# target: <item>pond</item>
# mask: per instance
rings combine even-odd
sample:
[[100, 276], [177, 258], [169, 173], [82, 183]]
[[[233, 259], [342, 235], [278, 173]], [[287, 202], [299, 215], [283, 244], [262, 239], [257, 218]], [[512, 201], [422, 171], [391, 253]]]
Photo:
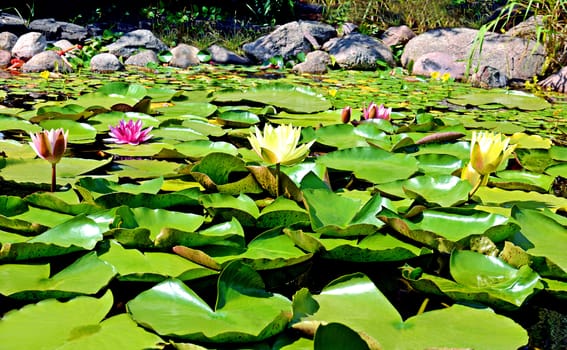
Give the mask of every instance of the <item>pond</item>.
[[[445, 77], [412, 77], [400, 70], [364, 72], [338, 71], [319, 76], [298, 76], [282, 70], [245, 67], [202, 65], [182, 71], [159, 67], [102, 75], [88, 73], [19, 75], [5, 79], [0, 96], [0, 192], [0, 313], [0, 336], [10, 349], [50, 348], [143, 349], [155, 348], [314, 349], [342, 348], [379, 349], [471, 348], [478, 349], [558, 349], [566, 344], [567, 246], [567, 137], [565, 97], [533, 88], [518, 90], [481, 90]], [[69, 134], [50, 135], [67, 145], [63, 152], [30, 147], [30, 134], [62, 129]]]

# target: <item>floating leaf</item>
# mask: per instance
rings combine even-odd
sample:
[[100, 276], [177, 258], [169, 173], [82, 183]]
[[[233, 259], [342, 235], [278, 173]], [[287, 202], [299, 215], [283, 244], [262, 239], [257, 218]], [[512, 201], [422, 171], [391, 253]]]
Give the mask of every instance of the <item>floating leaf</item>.
[[[262, 340], [282, 332], [291, 318], [291, 302], [283, 296], [266, 292], [261, 278], [255, 270], [240, 262], [234, 262], [225, 267], [219, 278], [217, 289], [217, 300], [214, 310], [194, 292], [178, 280], [169, 279], [140, 294], [127, 304], [127, 309], [135, 321], [161, 334], [192, 341], [203, 341], [219, 343], [228, 342], [238, 343]], [[254, 317], [250, 319], [250, 310], [253, 310]], [[177, 305], [173, 309], [166, 305]]]

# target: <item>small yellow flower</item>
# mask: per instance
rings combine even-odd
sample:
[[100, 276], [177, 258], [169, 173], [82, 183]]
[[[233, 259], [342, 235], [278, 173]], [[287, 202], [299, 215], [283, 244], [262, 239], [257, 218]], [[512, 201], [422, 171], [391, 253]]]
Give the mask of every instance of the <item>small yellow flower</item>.
[[431, 79], [435, 80], [439, 80], [441, 76], [440, 72], [436, 71], [431, 72], [431, 76], [430, 74]]
[[450, 80], [451, 76], [450, 73], [447, 72], [443, 74], [440, 79], [441, 79], [442, 82], [446, 82]]
[[499, 133], [485, 132], [472, 132], [470, 160], [472, 168], [481, 175], [488, 175], [496, 171], [500, 165], [504, 163], [515, 149], [517, 145], [509, 145], [510, 138]]
[[274, 164], [291, 165], [302, 161], [307, 155], [311, 146], [314, 141], [298, 146], [298, 142], [301, 135], [301, 127], [294, 128], [291, 124], [287, 125], [280, 125], [275, 128], [271, 124], [266, 124], [262, 133], [259, 128], [255, 126], [255, 131], [248, 139], [254, 151], [261, 157], [263, 161], [271, 165]]
[[49, 71], [45, 70], [40, 73], [40, 77], [41, 77], [46, 80], [48, 80], [50, 76], [50, 75]]

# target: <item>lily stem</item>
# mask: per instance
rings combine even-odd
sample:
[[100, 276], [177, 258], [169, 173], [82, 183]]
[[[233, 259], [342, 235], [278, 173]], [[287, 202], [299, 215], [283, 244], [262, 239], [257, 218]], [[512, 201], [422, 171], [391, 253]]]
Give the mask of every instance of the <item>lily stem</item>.
[[56, 164], [54, 163], [52, 164], [51, 181], [51, 192], [55, 192], [56, 184]]
[[489, 181], [490, 174], [486, 174], [488, 175], [483, 175], [481, 180], [477, 182], [475, 186], [473, 188], [469, 193], [469, 198], [471, 198], [476, 191], [482, 186], [486, 186], [488, 183], [488, 179]]
[[276, 198], [279, 197], [280, 193], [280, 163], [276, 163], [276, 175], [275, 173], [276, 179]]

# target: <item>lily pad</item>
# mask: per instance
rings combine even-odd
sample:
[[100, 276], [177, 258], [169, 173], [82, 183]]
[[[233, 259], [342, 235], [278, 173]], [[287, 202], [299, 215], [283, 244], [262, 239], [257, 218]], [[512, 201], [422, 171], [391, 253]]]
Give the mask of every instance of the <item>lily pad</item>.
[[[262, 340], [275, 335], [283, 331], [291, 318], [291, 302], [283, 296], [266, 292], [264, 284], [258, 273], [248, 266], [238, 261], [228, 265], [220, 275], [217, 287], [217, 299], [215, 308], [211, 309], [207, 303], [179, 280], [169, 279], [142, 293], [128, 303], [126, 307], [134, 320], [162, 335], [173, 336], [183, 340], [212, 342], [216, 343], [231, 342], [239, 343]], [[175, 304], [175, 308], [167, 307]], [[254, 317], [250, 317], [252, 309]]]

